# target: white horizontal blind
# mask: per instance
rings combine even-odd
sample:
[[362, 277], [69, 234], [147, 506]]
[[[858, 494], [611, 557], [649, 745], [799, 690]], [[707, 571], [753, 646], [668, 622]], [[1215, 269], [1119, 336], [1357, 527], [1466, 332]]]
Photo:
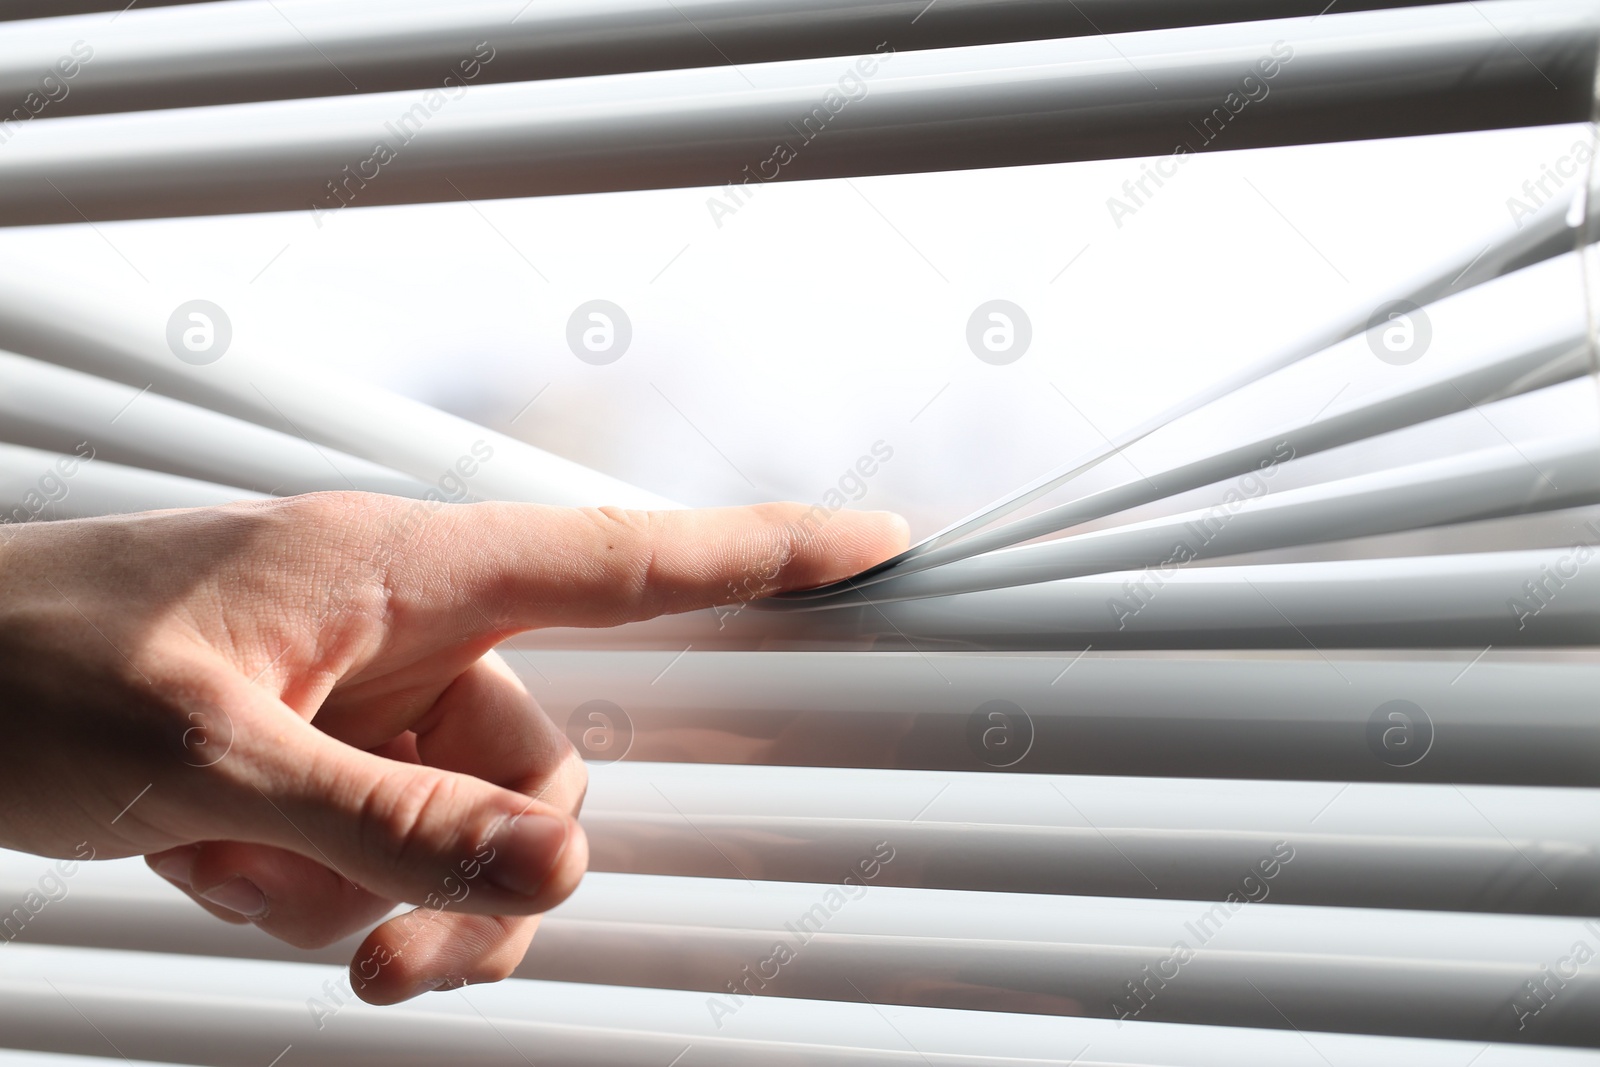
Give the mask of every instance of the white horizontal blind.
[[[133, 116], [82, 115], [29, 124], [0, 155], [0, 222], [10, 225], [338, 207], [358, 194], [363, 205], [723, 184], [791, 139], [805, 146], [777, 170], [779, 181], [1168, 154], [1280, 40], [1292, 49], [1293, 61], [1274, 68], [1279, 106], [1230, 132], [1230, 146], [1240, 148], [1589, 120], [1594, 50], [1600, 17], [1590, 5], [1559, 0], [1497, 0], [1492, 21], [1467, 3], [1118, 34], [1111, 53], [1100, 35], [887, 53], [874, 51], [843, 67], [827, 39], [813, 43], [807, 59], [650, 72], [432, 89], [140, 112]], [[803, 123], [846, 75], [871, 78], [872, 89], [851, 105]], [[381, 161], [382, 182], [361, 177], [388, 122], [401, 131]], [[194, 102], [206, 101], [210, 81], [186, 91]], [[408, 136], [426, 114], [427, 137]], [[470, 35], [459, 46], [463, 59], [474, 55]], [[188, 10], [145, 14], [185, 19]]]
[[[1439, 358], [1398, 386], [1358, 370], [1372, 362], [1366, 321], [1337, 321], [868, 575], [838, 588], [605, 631], [548, 631], [509, 642], [508, 660], [594, 763], [585, 815], [595, 874], [547, 920], [515, 980], [379, 1011], [339, 987], [352, 942], [308, 953], [206, 917], [135, 862], [94, 864], [57, 876], [37, 857], [0, 855], [0, 903], [49, 888], [0, 946], [0, 1047], [0, 1064], [131, 1060], [201, 1064], [742, 1064], [746, 1063], [1553, 1064], [1600, 1062], [1600, 980], [1584, 969], [1523, 1028], [1515, 1007], [1577, 943], [1600, 946], [1599, 693], [1600, 579], [1570, 566], [1575, 543], [1600, 543], [1600, 430], [1593, 312], [1566, 295], [1583, 282], [1594, 217], [1582, 192], [1468, 261], [1445, 263], [1405, 295], [1427, 309]], [[534, 6], [525, 20], [503, 4], [293, 4], [297, 40], [256, 0], [228, 0], [121, 14], [71, 104], [0, 149], [0, 220], [14, 224], [304, 207], [312, 188], [462, 40], [504, 21], [493, 71], [383, 189], [390, 203], [718, 181], [839, 63], [921, 4], [839, 5], [789, 0]], [[1190, 4], [945, 1], [952, 15], [907, 38], [893, 72], [792, 177], [1009, 164], [1166, 151], [1169, 124], [1277, 36], [1300, 47], [1279, 125], [1256, 127], [1254, 145], [1588, 119], [1599, 22], [1591, 4], [1515, 0], [1332, 13], [1243, 2], [1205, 10], [1207, 21], [1296, 15], [1273, 23], [1200, 26]], [[248, 346], [203, 369], [175, 362], [161, 344], [163, 309], [69, 296], [13, 272], [0, 297], [0, 504], [16, 522], [338, 488], [448, 497], [440, 478], [475, 441], [513, 456], [473, 486], [499, 499], [663, 507], [671, 502], [428, 407]], [[1, 9], [0, 88], [90, 23]], [[1170, 87], [1153, 96], [1096, 36], [1102, 18], [1114, 48]], [[304, 45], [350, 64], [364, 93], [333, 83]], [[70, 497], [52, 501], [48, 474], [80, 455]], [[1225, 494], [1266, 469], [1281, 480], [1235, 504]], [[1179, 982], [1166, 971], [1178, 939], [1197, 943]], [[776, 973], [761, 968], [779, 941], [804, 947]], [[1530, 602], [1527, 582], [1553, 572], [1562, 593]], [[232, 62], [199, 62], [179, 31]], [[1350, 382], [1307, 404], [1308, 382]], [[717, 40], [740, 71], [699, 54]], [[843, 879], [873, 859], [869, 886]], [[1179, 542], [1194, 559], [1164, 570]]]

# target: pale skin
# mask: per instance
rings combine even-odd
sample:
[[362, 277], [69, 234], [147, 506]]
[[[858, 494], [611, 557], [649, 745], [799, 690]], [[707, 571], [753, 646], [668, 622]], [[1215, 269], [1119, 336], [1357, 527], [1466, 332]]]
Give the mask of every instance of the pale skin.
[[526, 953], [540, 914], [568, 897], [587, 868], [587, 844], [576, 818], [588, 782], [583, 762], [492, 647], [517, 632], [552, 626], [603, 627], [846, 578], [906, 547], [905, 521], [884, 513], [836, 513], [820, 525], [798, 526], [806, 507], [793, 504], [657, 513], [502, 504], [438, 506], [370, 494], [329, 493], [254, 503], [7, 528], [0, 542], [0, 690], [7, 742], [0, 746], [0, 846], [58, 858], [144, 856], [152, 868], [218, 919], [254, 925], [297, 947], [319, 947], [371, 926], [401, 902], [422, 905], [418, 918], [397, 917], [373, 928], [352, 959], [352, 987], [367, 1002], [391, 1005], [433, 989], [504, 979]]

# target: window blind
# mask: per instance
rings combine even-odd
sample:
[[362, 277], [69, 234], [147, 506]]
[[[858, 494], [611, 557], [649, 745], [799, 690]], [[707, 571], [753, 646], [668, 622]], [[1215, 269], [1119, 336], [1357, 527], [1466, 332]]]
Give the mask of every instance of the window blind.
[[[842, 64], [837, 57], [481, 86], [431, 92], [383, 93], [62, 119], [28, 124], [0, 159], [0, 222], [13, 225], [277, 210], [339, 211], [347, 202], [368, 205], [686, 186], [720, 186], [745, 180], [745, 166], [774, 158], [775, 144], [795, 142], [766, 169], [780, 180], [1034, 164], [1172, 153], [1259, 62], [1278, 63], [1273, 82], [1281, 104], [1230, 131], [1230, 147], [1243, 148], [1589, 120], [1597, 19], [1591, 7], [1562, 0], [1497, 2], [1488, 21], [1477, 4], [1454, 4], [1117, 34], [1111, 50], [1105, 37], [1071, 38], [864, 55]], [[836, 110], [822, 102], [847, 90], [860, 99]], [[863, 96], [851, 88], [850, 76], [872, 86]], [[1292, 57], [1271, 53], [1277, 40], [1293, 51]]]
[[[382, 1010], [359, 1004], [339, 982], [351, 942], [310, 953], [211, 919], [135, 862], [92, 863], [60, 875], [38, 857], [0, 854], [0, 901], [42, 900], [0, 920], [0, 1064], [146, 1061], [197, 1064], [1238, 1064], [1571, 1064], [1600, 1062], [1600, 982], [1573, 954], [1600, 943], [1596, 749], [1600, 584], [1580, 561], [1600, 543], [1600, 415], [1596, 386], [1595, 278], [1593, 173], [1584, 187], [1468, 260], [1442, 262], [1397, 296], [1426, 311], [1435, 358], [1399, 380], [1381, 374], [1367, 317], [1331, 321], [866, 574], [832, 588], [601, 631], [546, 630], [506, 642], [505, 657], [592, 764], [585, 814], [595, 873], [548, 918], [515, 979]], [[31, 225], [340, 206], [434, 201], [725, 183], [772, 145], [858, 58], [878, 64], [869, 92], [810, 140], [784, 179], [1116, 158], [1170, 150], [1174, 128], [1220, 99], [1275, 41], [1291, 42], [1271, 116], [1240, 130], [1237, 148], [1591, 120], [1600, 19], [1592, 5], [1535, 0], [1413, 5], [1185, 4], [938, 0], [939, 6], [738, 0], [589, 6], [216, 0], [46, 19], [26, 3], [0, 6], [0, 92], [93, 27], [97, 52], [71, 93], [0, 147], [0, 224]], [[224, 361], [197, 367], [171, 358], [161, 309], [128, 295], [62, 293], [13, 264], [0, 271], [0, 502], [11, 521], [41, 521], [338, 488], [457, 499], [439, 477], [477, 441], [507, 455], [472, 486], [498, 499], [661, 508], [676, 503], [450, 414], [240, 340]], [[340, 184], [341, 169], [481, 39], [496, 53], [370, 188]]]

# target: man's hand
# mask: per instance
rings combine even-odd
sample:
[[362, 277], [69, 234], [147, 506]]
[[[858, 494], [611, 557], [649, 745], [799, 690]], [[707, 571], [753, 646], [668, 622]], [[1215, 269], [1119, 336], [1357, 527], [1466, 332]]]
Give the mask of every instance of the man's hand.
[[498, 504], [439, 506], [377, 495], [329, 493], [259, 503], [14, 527], [0, 547], [0, 845], [56, 857], [76, 856], [85, 842], [99, 858], [145, 854], [151, 867], [213, 914], [308, 948], [327, 944], [374, 922], [401, 901], [424, 905], [426, 923], [400, 916], [374, 929], [352, 961], [352, 984], [365, 1001], [392, 1004], [433, 988], [502, 979], [520, 962], [541, 913], [569, 896], [587, 867], [587, 841], [574, 819], [587, 784], [584, 764], [491, 647], [512, 633], [545, 626], [604, 626], [842, 579], [904, 548], [905, 522], [884, 513], [840, 513], [802, 533], [800, 504], [652, 513]]

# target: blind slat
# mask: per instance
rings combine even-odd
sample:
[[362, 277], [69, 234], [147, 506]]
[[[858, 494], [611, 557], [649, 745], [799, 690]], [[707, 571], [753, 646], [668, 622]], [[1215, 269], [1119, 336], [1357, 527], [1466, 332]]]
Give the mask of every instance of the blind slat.
[[263, 496], [248, 490], [118, 464], [96, 458], [86, 463], [80, 454], [65, 454], [0, 443], [0, 525], [46, 519], [84, 518], [168, 508], [213, 506]]
[[623, 762], [593, 768], [583, 814], [593, 871], [825, 883], [836, 879], [881, 841], [893, 841], [896, 857], [873, 878], [877, 886], [1221, 901], [1278, 841], [1293, 842], [1295, 857], [1271, 882], [1273, 903], [1592, 916], [1600, 905], [1600, 802], [1583, 790], [1229, 780], [1212, 781], [1084, 776], [1032, 779], [971, 773], [721, 767]]
[[[0, 20], [20, 20], [42, 18], [83, 13], [113, 13], [124, 6], [114, 0], [0, 0]], [[127, 7], [144, 8], [215, 2], [215, 0], [133, 0]]]
[[[877, 647], [948, 647], [975, 650], [1109, 648], [1391, 648], [1594, 645], [1600, 638], [1600, 575], [1583, 566], [1589, 550], [1567, 549], [1285, 564], [1132, 571], [914, 601], [848, 608], [806, 616], [804, 636], [812, 641], [873, 639]], [[736, 632], [751, 614], [732, 620], [728, 629]]]
[[[0, 99], [22, 98], [77, 38], [93, 43], [93, 58], [72, 81], [70, 93], [50, 106], [51, 117], [264, 100], [422, 89], [452, 86], [865, 54], [887, 40], [899, 51], [1083, 36], [1192, 25], [1318, 15], [1325, 0], [1214, 0], [1204, 5], [1166, 0], [945, 0], [924, 15], [928, 0], [753, 0], [571, 0], [530, 5], [524, 0], [462, 0], [447, 6], [424, 0], [239, 0], [167, 11], [131, 11], [113, 21], [91, 17], [7, 27], [0, 37]], [[1412, 6], [1441, 0], [1347, 0], [1341, 11]]]
[[293, 1044], [284, 1061], [305, 1067], [504, 1067], [528, 1060], [544, 1067], [660, 1067], [678, 1058], [678, 1067], [745, 1067], [749, 1064], [980, 1067], [997, 1063], [1086, 1067], [1236, 1067], [1241, 1059], [1287, 1067], [1403, 1063], [1417, 1067], [1460, 1067], [1475, 1055], [1474, 1067], [1579, 1067], [1600, 1062], [1600, 1055], [1581, 1050], [1350, 1035], [1104, 1020], [760, 998], [749, 1000], [718, 1026], [700, 993], [518, 981], [443, 994], [400, 1008], [375, 1009], [349, 1000], [318, 1029], [309, 1001], [332, 1005], [323, 983], [339, 984], [342, 968], [166, 956], [175, 966], [153, 973], [148, 954], [38, 948], [17, 944], [0, 953], [0, 1026], [16, 1046], [111, 1055], [106, 1038], [129, 1055], [225, 1067], [261, 1067]]
[[430, 487], [373, 463], [325, 448], [319, 449], [289, 432], [279, 432], [148, 391], [0, 351], [0, 441], [69, 453], [86, 443], [97, 458], [129, 466], [281, 495], [315, 491], [352, 489], [421, 498]]
[[[699, 648], [646, 652], [536, 650], [534, 633], [507, 650], [507, 659], [548, 713], [580, 741], [594, 711], [611, 717], [616, 749], [581, 748], [589, 758], [668, 762], [1130, 776], [1600, 786], [1600, 770], [1591, 755], [1600, 744], [1600, 721], [1592, 711], [1600, 669], [1582, 650], [1542, 652], [1471, 648], [1457, 652], [1287, 651], [1065, 654], [718, 652]], [[1417, 762], [1372, 736], [1373, 722], [1393, 726], [1384, 709], [1392, 701], [1407, 701], [1417, 743], [1433, 742]], [[985, 744], [983, 729], [1010, 725], [1006, 734]]]
[[[1302, 1029], [1452, 1039], [1582, 1045], [1600, 1040], [1600, 979], [1579, 973], [1531, 1026], [1521, 1028], [1511, 1007], [1524, 981], [1540, 977], [1540, 965], [1567, 955], [1577, 939], [1596, 936], [1578, 919], [1262, 905], [1247, 902], [1269, 879], [1242, 883], [1233, 903], [1051, 897], [888, 888], [836, 881], [834, 886], [590, 874], [582, 892], [543, 919], [535, 949], [517, 968], [519, 978], [684, 989], [719, 995], [776, 996], [920, 1006], [1258, 1027]], [[70, 896], [32, 920], [20, 941], [277, 959], [295, 951], [251, 927], [228, 927], [203, 914], [169, 887], [160, 896], [92, 882], [81, 872]], [[1148, 985], [1142, 1008], [1127, 986], [1147, 980], [1145, 967], [1167, 971], [1163, 985]], [[789, 944], [791, 958], [752, 980], [779, 940]], [[310, 958], [339, 963], [348, 959], [354, 943], [317, 950]], [[1179, 940], [1193, 953], [1174, 977], [1168, 959]], [[1272, 990], [1271, 1005], [1251, 990]]]

